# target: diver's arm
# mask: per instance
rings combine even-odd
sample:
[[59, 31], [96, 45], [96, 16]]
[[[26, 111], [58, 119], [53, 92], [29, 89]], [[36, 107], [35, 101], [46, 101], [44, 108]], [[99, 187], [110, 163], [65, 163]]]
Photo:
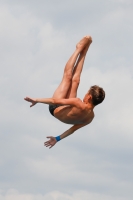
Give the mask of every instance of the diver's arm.
[[87, 125], [88, 123], [84, 124], [78, 124], [74, 125], [69, 129], [62, 134], [60, 135], [60, 139], [65, 139], [63, 138], [67, 137], [72, 134], [77, 130], [80, 128], [81, 128]]
[[65, 138], [66, 137], [70, 135], [80, 128], [88, 124], [89, 123], [84, 124], [81, 124], [72, 126], [72, 127], [59, 136], [55, 137], [51, 136], [46, 137], [50, 139], [49, 140], [45, 142], [44, 143], [45, 146], [51, 148], [60, 140]]
[[83, 104], [81, 100], [78, 98], [63, 99], [47, 98], [33, 98], [27, 97], [23, 99], [25, 100], [32, 103], [30, 106], [31, 107], [38, 103], [50, 104], [63, 105], [71, 105], [79, 107], [80, 106]]

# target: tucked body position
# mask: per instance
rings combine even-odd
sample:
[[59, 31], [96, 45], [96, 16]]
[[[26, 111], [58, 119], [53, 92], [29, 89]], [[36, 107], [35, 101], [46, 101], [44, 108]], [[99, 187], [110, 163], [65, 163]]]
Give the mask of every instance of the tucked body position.
[[105, 97], [105, 93], [103, 89], [97, 85], [91, 86], [87, 93], [85, 95], [83, 99], [83, 102], [81, 99], [77, 98], [77, 91], [80, 81], [80, 76], [82, 71], [85, 58], [86, 55], [90, 45], [92, 42], [92, 38], [89, 36], [85, 36], [76, 46], [76, 48], [74, 52], [66, 64], [64, 71], [62, 80], [58, 87], [55, 91], [52, 97], [53, 98], [32, 98], [28, 97], [24, 98], [26, 101], [31, 102], [30, 108], [38, 103], [42, 103], [50, 105], [49, 106], [49, 110], [52, 115], [59, 120], [67, 124], [72, 124], [73, 126], [62, 134], [56, 137], [49, 136], [46, 138], [50, 139], [44, 143], [45, 146], [50, 148], [52, 147], [59, 141], [70, 135], [80, 128], [85, 126], [91, 123], [94, 118], [94, 107], [99, 104], [103, 101]]

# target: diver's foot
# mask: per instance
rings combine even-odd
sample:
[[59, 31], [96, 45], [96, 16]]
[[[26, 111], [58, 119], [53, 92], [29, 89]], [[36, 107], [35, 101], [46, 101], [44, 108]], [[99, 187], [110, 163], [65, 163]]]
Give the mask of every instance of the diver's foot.
[[92, 39], [91, 36], [88, 35], [88, 36], [83, 37], [82, 41], [81, 39], [80, 41], [76, 46], [77, 49], [81, 52], [85, 47], [90, 45], [92, 43]]

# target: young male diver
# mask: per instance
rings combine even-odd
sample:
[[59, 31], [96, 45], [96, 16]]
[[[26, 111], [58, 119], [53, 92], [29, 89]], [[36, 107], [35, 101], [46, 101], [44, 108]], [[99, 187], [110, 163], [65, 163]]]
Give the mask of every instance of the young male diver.
[[54, 146], [57, 142], [73, 133], [78, 129], [87, 125], [91, 123], [94, 118], [94, 107], [99, 104], [103, 101], [105, 97], [105, 93], [103, 89], [97, 85], [91, 86], [89, 90], [85, 95], [83, 99], [83, 102], [81, 99], [77, 98], [77, 91], [80, 81], [80, 77], [82, 70], [86, 54], [90, 45], [92, 42], [92, 38], [89, 36], [85, 36], [76, 46], [76, 48], [74, 52], [66, 64], [62, 80], [58, 87], [55, 91], [52, 97], [53, 98], [32, 98], [28, 97], [24, 98], [26, 101], [31, 102], [30, 108], [38, 103], [42, 103], [50, 105], [49, 106], [49, 110], [52, 115], [59, 120], [67, 124], [72, 124], [73, 126], [69, 129], [59, 136], [55, 137], [51, 136], [46, 137], [50, 140], [43, 142], [45, 146], [50, 148]]

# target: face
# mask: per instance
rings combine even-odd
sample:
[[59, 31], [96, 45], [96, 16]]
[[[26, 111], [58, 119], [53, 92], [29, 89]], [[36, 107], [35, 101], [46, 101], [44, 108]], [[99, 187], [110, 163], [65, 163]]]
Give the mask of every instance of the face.
[[89, 90], [85, 96], [84, 95], [83, 102], [88, 103], [92, 100], [92, 96], [89, 94]]
[[83, 102], [88, 102], [89, 96], [88, 92], [84, 97], [83, 100]]

